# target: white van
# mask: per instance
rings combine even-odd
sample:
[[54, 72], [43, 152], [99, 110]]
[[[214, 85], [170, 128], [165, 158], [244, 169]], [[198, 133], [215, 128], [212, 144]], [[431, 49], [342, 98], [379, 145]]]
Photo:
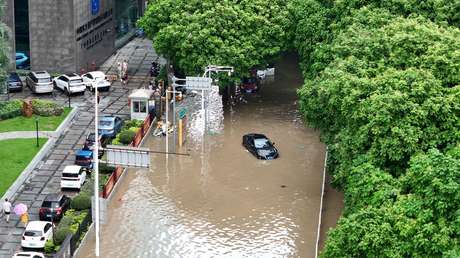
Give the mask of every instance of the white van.
[[74, 165], [70, 165], [65, 167], [62, 173], [61, 182], [61, 188], [73, 188], [80, 189], [84, 182], [85, 182], [86, 176], [86, 169], [81, 167], [82, 166]]

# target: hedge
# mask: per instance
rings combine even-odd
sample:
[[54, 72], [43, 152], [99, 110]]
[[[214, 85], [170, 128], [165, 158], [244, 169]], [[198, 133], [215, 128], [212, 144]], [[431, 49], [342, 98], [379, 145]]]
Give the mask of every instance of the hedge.
[[42, 116], [58, 116], [62, 114], [64, 110], [64, 108], [51, 101], [35, 99], [32, 101], [32, 105], [34, 114]]
[[16, 117], [21, 115], [22, 113], [22, 101], [20, 100], [12, 100], [10, 101], [0, 102], [0, 120], [3, 120]]

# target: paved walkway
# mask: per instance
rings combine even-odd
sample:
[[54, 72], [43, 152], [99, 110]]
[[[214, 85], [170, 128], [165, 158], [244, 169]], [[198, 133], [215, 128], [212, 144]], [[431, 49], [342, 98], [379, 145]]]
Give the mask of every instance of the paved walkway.
[[[8, 132], [0, 133], [0, 140], [14, 139], [19, 138], [35, 138], [36, 136], [36, 131], [15, 131], [13, 132]], [[39, 137], [44, 137], [49, 138], [56, 137], [57, 135], [55, 131], [39, 131]]]
[[[75, 159], [75, 151], [82, 147], [86, 136], [90, 129], [94, 128], [94, 108], [93, 104], [94, 95], [88, 91], [84, 94], [72, 97], [71, 103], [79, 105], [79, 112], [73, 119], [68, 128], [59, 137], [51, 151], [42, 159], [19, 191], [12, 197], [13, 205], [20, 202], [28, 205], [30, 213], [30, 220], [38, 220], [38, 210], [47, 194], [60, 192], [60, 174], [65, 166], [73, 164]], [[125, 119], [129, 118], [128, 95], [132, 89], [147, 87], [151, 62], [159, 59], [152, 48], [151, 40], [143, 39], [135, 39], [122, 48], [99, 68], [107, 74], [116, 74], [116, 62], [123, 60], [128, 60], [128, 73], [131, 78], [126, 86], [122, 86], [119, 81], [113, 82], [110, 92], [101, 92], [100, 113], [105, 114], [115, 114]], [[21, 249], [20, 244], [21, 236], [24, 229], [18, 221], [18, 216], [12, 216], [10, 223], [6, 223], [1, 216], [0, 221], [0, 258], [9, 258], [15, 252]], [[40, 96], [40, 98], [51, 99], [62, 104], [67, 103], [67, 96], [62, 93], [58, 93], [53, 96]], [[20, 93], [10, 94], [11, 98], [23, 99], [27, 97], [33, 96], [27, 89]], [[76, 194], [72, 192], [65, 192], [69, 195]]]

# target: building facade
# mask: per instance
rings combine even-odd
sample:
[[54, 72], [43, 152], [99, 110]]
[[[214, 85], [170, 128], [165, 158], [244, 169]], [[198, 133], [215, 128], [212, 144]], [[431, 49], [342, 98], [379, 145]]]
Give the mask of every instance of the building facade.
[[13, 53], [21, 52], [30, 57], [30, 70], [46, 70], [50, 72], [80, 72], [92, 69], [102, 63], [134, 34], [136, 21], [144, 12], [147, 0], [7, 0], [8, 4], [7, 13], [5, 20], [11, 29], [13, 35], [12, 39]]

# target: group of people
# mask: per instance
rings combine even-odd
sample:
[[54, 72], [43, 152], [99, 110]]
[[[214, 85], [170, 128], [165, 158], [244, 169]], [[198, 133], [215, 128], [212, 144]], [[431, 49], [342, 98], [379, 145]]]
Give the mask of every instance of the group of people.
[[123, 85], [126, 85], [128, 78], [128, 64], [126, 60], [121, 61], [123, 62], [119, 62], [118, 61], [117, 66], [118, 77]]
[[[5, 216], [5, 219], [7, 223], [9, 223], [11, 212], [12, 214], [12, 205], [10, 201], [6, 198], [2, 205], [2, 209]], [[28, 223], [29, 219], [29, 215], [27, 211], [26, 211], [18, 216], [20, 216], [20, 220], [23, 224], [25, 228], [26, 227]]]

